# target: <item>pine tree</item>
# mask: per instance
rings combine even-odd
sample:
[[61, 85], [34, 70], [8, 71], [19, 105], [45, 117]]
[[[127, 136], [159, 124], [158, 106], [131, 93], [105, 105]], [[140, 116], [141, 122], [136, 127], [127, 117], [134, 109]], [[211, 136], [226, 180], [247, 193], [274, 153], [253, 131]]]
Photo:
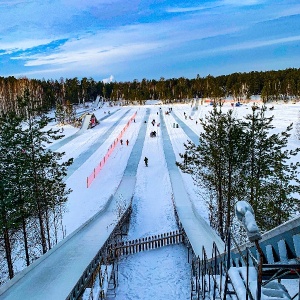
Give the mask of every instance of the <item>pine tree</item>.
[[272, 125], [273, 117], [265, 117], [266, 106], [259, 112], [254, 111], [245, 117], [245, 121], [237, 119], [233, 116], [233, 111], [229, 110], [226, 114], [222, 113], [222, 107], [214, 106], [213, 110], [200, 122], [204, 131], [200, 133], [198, 146], [189, 141], [184, 145], [185, 153], [180, 155], [185, 161], [176, 163], [182, 171], [191, 174], [195, 184], [199, 186], [207, 199], [211, 226], [216, 229], [220, 236], [224, 239], [226, 231], [232, 224], [234, 214], [233, 209], [236, 202], [240, 200], [247, 200], [252, 206], [256, 214], [257, 222], [262, 230], [268, 230], [288, 220], [294, 211], [299, 209], [299, 202], [295, 195], [300, 193], [299, 182], [299, 163], [291, 163], [291, 158], [299, 153], [300, 149], [290, 150], [286, 149], [292, 125], [288, 126], [286, 130], [278, 134], [270, 132], [274, 129]]
[[[197, 146], [190, 142], [184, 145], [186, 150], [187, 162], [180, 163], [176, 163], [183, 171], [191, 174], [195, 183], [207, 192], [207, 196], [210, 214], [210, 220], [211, 226], [215, 228], [224, 240], [227, 228], [231, 225], [233, 214], [233, 206], [242, 193], [242, 185], [240, 184], [239, 169], [240, 165], [244, 163], [244, 153], [242, 150], [244, 140], [242, 128], [233, 116], [233, 111], [229, 110], [227, 114], [222, 113], [222, 106], [215, 106], [209, 114], [204, 120], [200, 122], [203, 127], [203, 131], [199, 137], [199, 145]], [[184, 153], [180, 155], [184, 158]]]
[[[31, 186], [31, 194], [29, 198], [34, 208], [34, 212], [39, 222], [41, 244], [43, 254], [52, 246], [49, 240], [49, 230], [47, 230], [48, 218], [48, 210], [53, 209], [56, 205], [60, 205], [67, 200], [66, 196], [70, 191], [65, 189], [66, 186], [62, 179], [66, 174], [66, 169], [72, 162], [72, 158], [62, 163], [58, 163], [64, 154], [53, 152], [45, 147], [53, 140], [60, 138], [58, 131], [49, 130], [45, 130], [46, 125], [50, 122], [50, 118], [45, 115], [40, 107], [36, 106], [34, 100], [26, 89], [23, 96], [19, 98], [19, 104], [22, 110], [25, 120], [25, 127], [24, 132], [26, 136], [26, 140], [23, 146], [26, 152], [28, 162], [30, 166], [27, 171], [27, 175], [26, 186]], [[47, 231], [48, 233], [48, 247], [47, 244]], [[52, 195], [58, 193], [55, 197]]]
[[280, 133], [271, 133], [274, 128], [272, 124], [274, 117], [265, 117], [266, 107], [264, 107], [259, 111], [254, 111], [245, 117], [246, 122], [244, 124], [248, 138], [247, 148], [248, 154], [248, 163], [241, 172], [241, 176], [247, 188], [247, 199], [252, 206], [255, 212], [258, 225], [264, 230], [268, 230], [279, 225], [288, 220], [290, 216], [297, 208], [299, 202], [293, 195], [300, 192], [298, 179], [299, 171], [299, 163], [292, 163], [291, 158], [299, 153], [299, 148], [292, 150], [287, 150], [288, 139], [291, 135], [292, 125], [287, 126], [286, 130]]
[[20, 166], [19, 159], [21, 155], [21, 150], [18, 144], [21, 137], [20, 133], [21, 131], [21, 119], [16, 116], [15, 113], [10, 113], [1, 116], [0, 121], [0, 197], [0, 233], [4, 240], [5, 254], [10, 279], [14, 276], [11, 240], [11, 236], [20, 226], [21, 222], [21, 218], [19, 206], [19, 199], [17, 196], [17, 190], [15, 186], [19, 179], [17, 175]]
[[56, 106], [55, 116], [57, 123], [64, 124], [66, 119], [66, 117], [63, 105], [57, 101]]

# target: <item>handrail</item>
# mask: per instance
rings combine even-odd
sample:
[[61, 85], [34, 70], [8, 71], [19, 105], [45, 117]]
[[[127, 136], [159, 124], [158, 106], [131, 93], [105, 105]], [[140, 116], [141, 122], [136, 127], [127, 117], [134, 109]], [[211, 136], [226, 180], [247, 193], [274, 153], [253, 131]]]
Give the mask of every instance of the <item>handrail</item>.
[[[254, 252], [256, 248], [246, 247], [242, 250], [233, 236], [228, 232], [225, 245], [225, 251], [221, 253], [216, 244], [213, 244], [211, 257], [207, 257], [207, 251], [203, 246], [202, 251], [202, 258], [194, 257], [192, 262], [191, 285], [191, 299], [205, 299], [208, 297], [213, 300], [216, 299], [226, 299], [226, 295], [234, 294], [238, 297], [234, 289], [234, 285], [230, 286], [229, 282], [229, 269], [235, 266], [238, 268], [243, 264], [246, 268], [245, 273], [242, 277], [245, 285], [245, 297], [241, 300], [249, 300], [260, 299], [263, 286], [267, 286], [270, 281], [290, 278], [300, 280], [300, 263], [296, 256], [290, 256], [296, 253], [300, 250], [287, 248], [287, 253], [283, 257], [287, 256], [291, 260], [287, 262], [284, 260], [271, 264], [262, 264], [262, 270], [263, 282], [258, 284], [258, 295], [252, 295], [250, 289], [250, 278], [249, 274], [252, 266], [256, 269], [256, 274], [258, 274], [258, 262]], [[285, 236], [278, 234], [278, 239], [274, 241], [274, 235], [270, 242], [272, 246], [279, 244], [289, 247], [291, 245], [290, 241], [294, 241], [295, 248], [299, 240], [300, 232], [299, 227], [285, 231]], [[300, 299], [300, 290], [291, 299]], [[269, 245], [265, 239], [264, 246]], [[263, 253], [265, 261], [267, 254]], [[231, 248], [231, 243], [233, 244], [234, 248]], [[280, 251], [283, 252], [282, 246]], [[280, 285], [277, 287], [280, 289]]]

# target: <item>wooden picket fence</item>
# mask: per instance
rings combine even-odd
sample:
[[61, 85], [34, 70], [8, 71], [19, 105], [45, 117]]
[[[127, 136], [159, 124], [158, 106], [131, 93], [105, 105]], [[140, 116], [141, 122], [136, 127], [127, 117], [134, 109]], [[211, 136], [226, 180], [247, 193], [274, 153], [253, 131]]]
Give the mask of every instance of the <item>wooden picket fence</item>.
[[117, 258], [121, 256], [133, 254], [144, 251], [158, 248], [170, 245], [184, 243], [184, 236], [182, 230], [177, 230], [171, 232], [152, 236], [134, 240], [121, 242], [115, 244], [111, 244], [109, 248], [110, 255], [115, 258]]

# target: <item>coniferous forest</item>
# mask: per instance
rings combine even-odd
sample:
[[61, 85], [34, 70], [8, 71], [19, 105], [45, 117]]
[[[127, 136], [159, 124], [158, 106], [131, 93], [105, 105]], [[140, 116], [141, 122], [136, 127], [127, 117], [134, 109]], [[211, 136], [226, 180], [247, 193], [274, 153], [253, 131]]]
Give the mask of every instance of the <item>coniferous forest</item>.
[[70, 114], [74, 104], [94, 101], [98, 95], [113, 103], [122, 100], [122, 104], [144, 104], [147, 99], [159, 99], [164, 103], [183, 103], [192, 98], [210, 98], [215, 104], [210, 115], [200, 121], [204, 131], [199, 137], [199, 146], [186, 143], [185, 148], [188, 159], [188, 163], [176, 162], [183, 171], [192, 175], [196, 185], [206, 188], [207, 207], [210, 212], [210, 222], [223, 239], [226, 231], [233, 223], [233, 206], [236, 201], [248, 198], [255, 211], [262, 211], [257, 220], [262, 230], [268, 230], [287, 220], [295, 210], [299, 210], [299, 201], [291, 195], [299, 193], [298, 164], [290, 164], [288, 159], [298, 154], [299, 149], [289, 151], [285, 150], [292, 126], [290, 124], [283, 133], [276, 135], [270, 134], [272, 119], [265, 116], [265, 108], [258, 112], [253, 110], [243, 121], [235, 119], [231, 113], [223, 113], [220, 100], [230, 96], [237, 101], [250, 99], [252, 95], [259, 95], [264, 102], [298, 100], [300, 96], [300, 69], [288, 69], [277, 71], [238, 73], [214, 77], [210, 75], [202, 78], [198, 75], [193, 79], [181, 78], [119, 82], [104, 83], [91, 78], [50, 80], [41, 80], [9, 77], [4, 78], [0, 76], [0, 254], [6, 261], [1, 261], [0, 268], [12, 278], [15, 274], [14, 261], [16, 257], [26, 265], [30, 265], [36, 258], [45, 253], [63, 237], [64, 231], [60, 223], [69, 191], [63, 180], [73, 159], [61, 163], [64, 153], [52, 152], [47, 146], [52, 140], [62, 138], [57, 131], [45, 129], [50, 120], [46, 113], [56, 108], [57, 117], [61, 107], [70, 108]]
[[42, 106], [39, 97], [32, 96], [26, 88], [22, 94], [18, 95], [13, 110], [1, 114], [0, 119], [0, 254], [1, 258], [0, 272], [1, 284], [6, 277], [1, 272], [6, 269], [10, 278], [15, 276], [15, 260], [27, 267], [37, 258], [52, 248], [64, 235], [64, 229], [61, 222], [64, 209], [64, 204], [70, 191], [63, 180], [67, 173], [67, 167], [72, 163], [72, 159], [62, 162], [63, 153], [53, 152], [46, 146], [53, 140], [62, 138], [57, 131], [47, 130], [46, 127], [50, 120]]
[[10, 77], [6, 78], [0, 77], [0, 112], [5, 113], [11, 111], [15, 111], [18, 115], [17, 96], [23, 93], [25, 89], [29, 90], [39, 104], [49, 109], [55, 107], [58, 103], [65, 104], [67, 100], [71, 104], [95, 100], [97, 95], [99, 95], [111, 101], [117, 101], [121, 99], [128, 103], [137, 103], [141, 104], [148, 99], [161, 99], [164, 103], [177, 102], [181, 102], [186, 99], [197, 98], [205, 98], [218, 99], [230, 96], [237, 100], [244, 99], [248, 99], [253, 95], [260, 95], [264, 102], [276, 100], [284, 100], [294, 98], [299, 98], [300, 92], [300, 69], [289, 68], [285, 70], [260, 72], [236, 73], [214, 77], [210, 75], [203, 77], [197, 76], [193, 79], [189, 79], [182, 77], [169, 79], [161, 78], [157, 80], [142, 79], [141, 81], [135, 80], [128, 82], [116, 82], [104, 83], [101, 81], [96, 81], [92, 78], [83, 78], [80, 80], [76, 77], [71, 79], [49, 80], [30, 80], [26, 78], [18, 78]]

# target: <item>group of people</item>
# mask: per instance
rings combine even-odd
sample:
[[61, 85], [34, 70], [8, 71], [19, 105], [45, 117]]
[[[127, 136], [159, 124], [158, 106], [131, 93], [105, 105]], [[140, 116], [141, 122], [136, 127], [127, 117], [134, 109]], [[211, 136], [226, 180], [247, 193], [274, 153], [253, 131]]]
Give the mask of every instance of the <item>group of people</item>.
[[[128, 146], [129, 142], [128, 138], [126, 141], [126, 145]], [[123, 140], [121, 138], [120, 142], [122, 146], [123, 144]]]

